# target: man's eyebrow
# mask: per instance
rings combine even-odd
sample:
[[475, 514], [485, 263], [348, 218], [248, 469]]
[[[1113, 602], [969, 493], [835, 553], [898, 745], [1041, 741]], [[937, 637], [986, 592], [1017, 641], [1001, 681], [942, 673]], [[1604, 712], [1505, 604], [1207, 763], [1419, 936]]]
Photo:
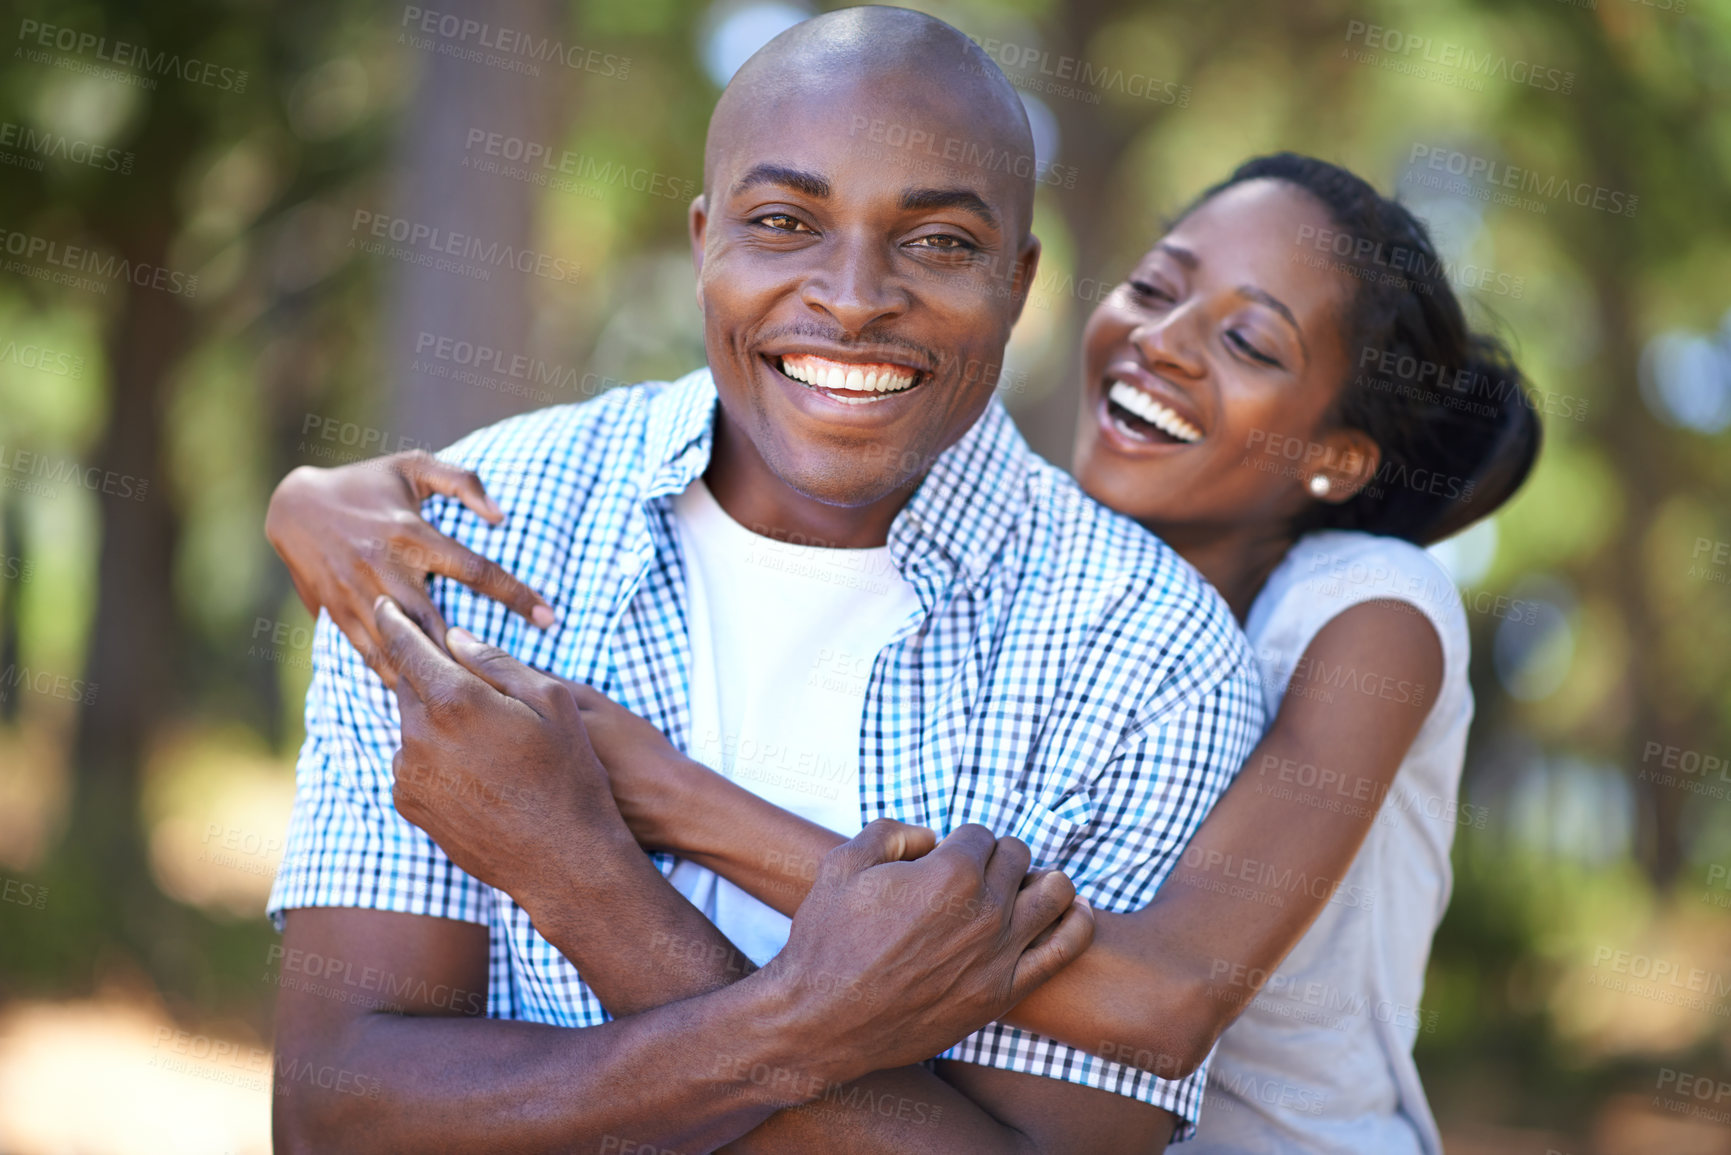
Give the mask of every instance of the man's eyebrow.
[[755, 186], [765, 184], [778, 184], [792, 189], [815, 199], [827, 199], [831, 194], [831, 184], [820, 175], [782, 165], [765, 163], [752, 167], [736, 181], [730, 190], [730, 195], [736, 195]]
[[900, 208], [905, 211], [918, 211], [945, 208], [958, 208], [977, 216], [989, 227], [995, 230], [999, 228], [998, 218], [981, 196], [971, 190], [960, 188], [917, 188], [904, 191], [900, 200]]

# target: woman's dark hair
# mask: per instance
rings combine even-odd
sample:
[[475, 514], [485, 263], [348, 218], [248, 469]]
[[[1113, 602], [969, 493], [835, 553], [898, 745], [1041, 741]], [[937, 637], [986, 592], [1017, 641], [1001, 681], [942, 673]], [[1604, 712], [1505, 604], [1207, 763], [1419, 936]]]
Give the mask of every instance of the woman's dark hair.
[[1382, 451], [1374, 479], [1353, 499], [1338, 505], [1317, 503], [1298, 530], [1348, 529], [1395, 536], [1423, 545], [1448, 537], [1499, 508], [1527, 478], [1540, 447], [1541, 427], [1521, 373], [1500, 340], [1471, 331], [1425, 225], [1408, 210], [1344, 168], [1311, 157], [1282, 152], [1251, 159], [1198, 197], [1187, 213], [1229, 187], [1257, 179], [1281, 180], [1307, 192], [1329, 212], [1335, 230], [1295, 238], [1298, 259], [1352, 273], [1358, 285], [1348, 318], [1349, 374], [1332, 415], [1336, 425], [1364, 431]]

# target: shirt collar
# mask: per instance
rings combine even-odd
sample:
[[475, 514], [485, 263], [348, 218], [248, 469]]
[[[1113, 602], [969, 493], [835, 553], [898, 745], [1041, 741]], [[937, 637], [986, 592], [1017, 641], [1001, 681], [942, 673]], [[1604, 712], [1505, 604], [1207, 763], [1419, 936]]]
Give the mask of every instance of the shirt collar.
[[1026, 481], [1034, 455], [996, 396], [968, 432], [940, 456], [912, 498], [892, 524], [889, 543], [898, 566], [930, 557], [975, 586], [990, 572], [1006, 538], [1027, 507]]
[[640, 492], [646, 500], [683, 493], [707, 468], [712, 453], [715, 411], [718, 399], [709, 369], [703, 367], [678, 379], [652, 397], [648, 405], [643, 481]]
[[[939, 458], [892, 525], [888, 541], [894, 561], [904, 572], [928, 559], [974, 585], [984, 578], [1027, 502], [1024, 484], [1034, 456], [1001, 403], [994, 396], [973, 426]], [[681, 377], [656, 394], [648, 405], [643, 499], [650, 500], [684, 492], [707, 468], [712, 452], [717, 395], [709, 369], [703, 368]]]

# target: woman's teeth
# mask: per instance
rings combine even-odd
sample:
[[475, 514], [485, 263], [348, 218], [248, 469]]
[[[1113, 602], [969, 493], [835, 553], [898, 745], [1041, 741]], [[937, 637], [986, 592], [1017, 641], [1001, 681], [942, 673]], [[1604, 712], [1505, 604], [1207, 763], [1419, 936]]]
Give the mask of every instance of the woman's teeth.
[[869, 403], [912, 387], [917, 377], [916, 373], [903, 367], [881, 363], [853, 364], [833, 361], [812, 355], [795, 355], [780, 358], [781, 372], [793, 379], [822, 390], [875, 394], [879, 396], [854, 397], [834, 396], [835, 400], [855, 404]]
[[1122, 381], [1114, 381], [1109, 389], [1108, 400], [1181, 442], [1193, 443], [1201, 439], [1202, 431], [1148, 394]]

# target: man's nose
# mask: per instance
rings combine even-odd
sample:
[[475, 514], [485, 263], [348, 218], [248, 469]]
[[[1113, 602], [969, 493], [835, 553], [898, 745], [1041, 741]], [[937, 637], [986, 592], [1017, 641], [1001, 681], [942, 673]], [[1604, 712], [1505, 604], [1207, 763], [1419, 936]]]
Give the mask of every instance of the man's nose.
[[805, 279], [801, 298], [808, 307], [826, 313], [848, 333], [859, 333], [876, 322], [902, 314], [908, 307], [908, 294], [895, 273], [890, 257], [879, 244], [864, 238], [844, 239], [826, 254], [828, 259]]

